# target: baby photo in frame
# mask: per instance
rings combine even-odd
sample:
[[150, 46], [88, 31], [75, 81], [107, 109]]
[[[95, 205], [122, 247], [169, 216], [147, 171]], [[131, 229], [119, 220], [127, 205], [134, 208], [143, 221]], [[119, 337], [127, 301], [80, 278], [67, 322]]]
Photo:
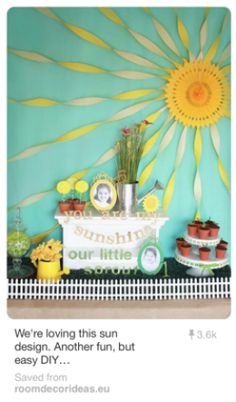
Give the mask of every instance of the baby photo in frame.
[[142, 272], [148, 275], [154, 275], [158, 273], [161, 269], [163, 265], [163, 255], [159, 245], [156, 242], [152, 241], [148, 241], [150, 242], [145, 242], [141, 247], [138, 254], [138, 266]]
[[114, 185], [110, 180], [106, 179], [99, 179], [94, 182], [94, 183], [91, 188], [90, 193], [90, 198], [91, 202], [95, 209], [99, 211], [109, 211], [115, 206], [117, 198], [117, 193]]

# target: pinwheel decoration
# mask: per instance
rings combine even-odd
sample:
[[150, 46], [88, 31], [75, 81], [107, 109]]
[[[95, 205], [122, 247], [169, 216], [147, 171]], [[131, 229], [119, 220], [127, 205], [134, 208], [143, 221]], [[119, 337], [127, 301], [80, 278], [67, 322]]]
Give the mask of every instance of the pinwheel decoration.
[[[186, 22], [182, 16], [182, 9], [169, 8], [168, 12], [176, 28], [176, 35], [170, 32], [159, 16], [158, 8], [140, 8], [138, 12], [153, 26], [154, 37], [146, 36], [144, 24], [135, 29], [135, 25], [129, 18], [132, 9], [106, 8], [96, 8], [98, 17], [103, 19], [103, 33], [97, 34], [96, 29], [86, 28], [86, 20], [81, 26], [70, 21], [64, 14], [65, 9], [34, 8], [34, 11], [53, 24], [71, 34], [74, 40], [78, 39], [92, 48], [100, 49], [102, 55], [108, 54], [108, 66], [104, 68], [104, 62], [99, 67], [99, 60], [86, 62], [86, 54], [81, 61], [68, 61], [58, 60], [48, 55], [26, 49], [9, 47], [10, 56], [20, 58], [27, 62], [34, 62], [40, 65], [52, 65], [81, 74], [96, 75], [98, 81], [104, 79], [104, 75], [120, 81], [120, 88], [127, 89], [108, 96], [99, 96], [96, 90], [93, 96], [81, 97], [65, 101], [59, 99], [40, 97], [20, 100], [10, 97], [9, 101], [12, 105], [23, 104], [28, 107], [49, 108], [61, 105], [80, 108], [107, 102], [121, 102], [126, 105], [104, 120], [92, 122], [68, 131], [43, 143], [37, 143], [10, 156], [9, 163], [13, 163], [30, 157], [56, 144], [77, 140], [103, 126], [114, 122], [112, 129], [118, 132], [125, 125], [121, 121], [142, 112], [142, 117], [153, 123], [151, 134], [146, 138], [139, 178], [139, 188], [141, 192], [150, 178], [157, 179], [153, 174], [159, 157], [175, 139], [178, 131], [178, 140], [174, 163], [166, 181], [162, 201], [162, 207], [168, 210], [173, 198], [178, 171], [186, 152], [186, 144], [189, 137], [193, 138], [193, 153], [195, 161], [195, 171], [192, 189], [195, 201], [195, 218], [201, 218], [201, 205], [204, 195], [200, 170], [203, 147], [203, 135], [208, 135], [216, 155], [219, 178], [228, 192], [230, 188], [228, 175], [221, 157], [220, 140], [220, 120], [230, 117], [229, 75], [230, 71], [230, 43], [221, 40], [229, 23], [229, 12], [225, 9], [219, 14], [218, 23], [214, 34], [209, 35], [209, 19], [214, 9], [208, 8], [202, 9], [202, 16], [196, 35], [198, 47], [192, 45], [192, 37], [189, 33]], [[71, 174], [63, 179], [76, 182], [100, 166], [102, 170], [108, 161], [115, 160], [116, 152], [115, 147], [107, 148], [104, 141], [104, 152], [86, 168]], [[111, 26], [115, 26], [116, 31], [139, 44], [139, 53], [129, 52], [122, 41], [123, 50], [106, 32]], [[47, 196], [53, 189], [31, 195], [17, 202], [18, 206], [23, 207], [36, 202]], [[128, 68], [119, 70], [115, 68], [118, 59], [123, 60]], [[145, 87], [144, 83], [150, 81], [154, 82], [152, 87]], [[145, 115], [144, 109], [150, 106], [151, 111]], [[113, 70], [110, 65], [114, 57]], [[81, 12], [77, 7], [76, 12]], [[127, 86], [130, 81], [132, 86]], [[135, 122], [138, 116], [134, 116]], [[54, 177], [51, 183], [55, 183]]]

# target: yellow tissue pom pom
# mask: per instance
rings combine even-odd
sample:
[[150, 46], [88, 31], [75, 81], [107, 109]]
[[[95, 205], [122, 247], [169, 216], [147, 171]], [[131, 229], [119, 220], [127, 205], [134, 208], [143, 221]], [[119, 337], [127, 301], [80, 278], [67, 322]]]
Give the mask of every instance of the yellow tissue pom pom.
[[58, 182], [56, 187], [57, 191], [61, 194], [66, 194], [70, 192], [71, 188], [70, 184], [66, 181], [62, 181]]
[[75, 190], [80, 193], [83, 193], [87, 191], [89, 187], [88, 183], [86, 181], [82, 180], [78, 181], [75, 185]]

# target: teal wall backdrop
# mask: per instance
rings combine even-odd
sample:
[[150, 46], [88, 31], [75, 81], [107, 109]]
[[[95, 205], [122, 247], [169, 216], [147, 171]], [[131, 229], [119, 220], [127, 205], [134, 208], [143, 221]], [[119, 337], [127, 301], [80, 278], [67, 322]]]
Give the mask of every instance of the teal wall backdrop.
[[[214, 43], [210, 61], [218, 64], [228, 78], [230, 30], [230, 12], [224, 8], [182, 8], [177, 11], [172, 8], [115, 8], [111, 10], [94, 8], [63, 8], [50, 9], [22, 8], [11, 8], [8, 14], [8, 158], [8, 189], [9, 223], [14, 219], [14, 206], [21, 205], [23, 218], [31, 236], [50, 230], [55, 225], [54, 214], [59, 196], [54, 189], [57, 182], [85, 169], [84, 179], [90, 181], [100, 171], [116, 176], [116, 162], [106, 154], [114, 145], [120, 136], [120, 129], [145, 119], [165, 106], [165, 100], [162, 92], [168, 69], [176, 69], [176, 64], [198, 56], [201, 49], [204, 58]], [[217, 120], [217, 147], [215, 147], [210, 127], [201, 128], [201, 156], [199, 164], [199, 173], [201, 180], [201, 198], [198, 206], [194, 190], [197, 162], [194, 150], [195, 128], [188, 128], [181, 162], [176, 170], [174, 188], [168, 210], [170, 220], [160, 234], [165, 256], [174, 255], [175, 237], [181, 235], [187, 222], [193, 218], [198, 208], [203, 219], [210, 217], [221, 225], [221, 236], [230, 240], [230, 198], [227, 177], [230, 173], [230, 121], [227, 112]], [[140, 174], [154, 157], [152, 168], [138, 194], [143, 195], [158, 178], [166, 188], [173, 172], [183, 125], [178, 123], [174, 132], [166, 136], [172, 123], [162, 126], [169, 115], [169, 108], [164, 108], [145, 134], [150, 138], [163, 126], [163, 130], [157, 135], [152, 147], [142, 160]], [[60, 229], [56, 228], [49, 237], [61, 237]], [[93, 165], [105, 154], [109, 159], [104, 163]], [[87, 133], [73, 131], [88, 126]], [[171, 47], [170, 37], [175, 44], [178, 54]], [[157, 196], [162, 200], [164, 192]], [[95, 128], [89, 126], [99, 123]], [[67, 138], [61, 138], [68, 133]]]

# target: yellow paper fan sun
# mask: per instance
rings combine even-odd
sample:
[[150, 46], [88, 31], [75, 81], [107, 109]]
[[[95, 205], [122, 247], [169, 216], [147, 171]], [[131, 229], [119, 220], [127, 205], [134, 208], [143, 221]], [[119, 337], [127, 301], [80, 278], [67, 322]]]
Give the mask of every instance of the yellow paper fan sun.
[[218, 66], [203, 60], [197, 60], [195, 61], [185, 62], [172, 72], [168, 80], [165, 91], [166, 102], [172, 116], [179, 122], [186, 126], [195, 127], [205, 127], [211, 125], [216, 124], [221, 117], [227, 115], [227, 110], [229, 99], [229, 85], [224, 73]]
[[159, 200], [157, 196], [153, 195], [149, 195], [144, 199], [143, 203], [143, 207], [146, 212], [155, 212], [157, 209], [159, 205]]

